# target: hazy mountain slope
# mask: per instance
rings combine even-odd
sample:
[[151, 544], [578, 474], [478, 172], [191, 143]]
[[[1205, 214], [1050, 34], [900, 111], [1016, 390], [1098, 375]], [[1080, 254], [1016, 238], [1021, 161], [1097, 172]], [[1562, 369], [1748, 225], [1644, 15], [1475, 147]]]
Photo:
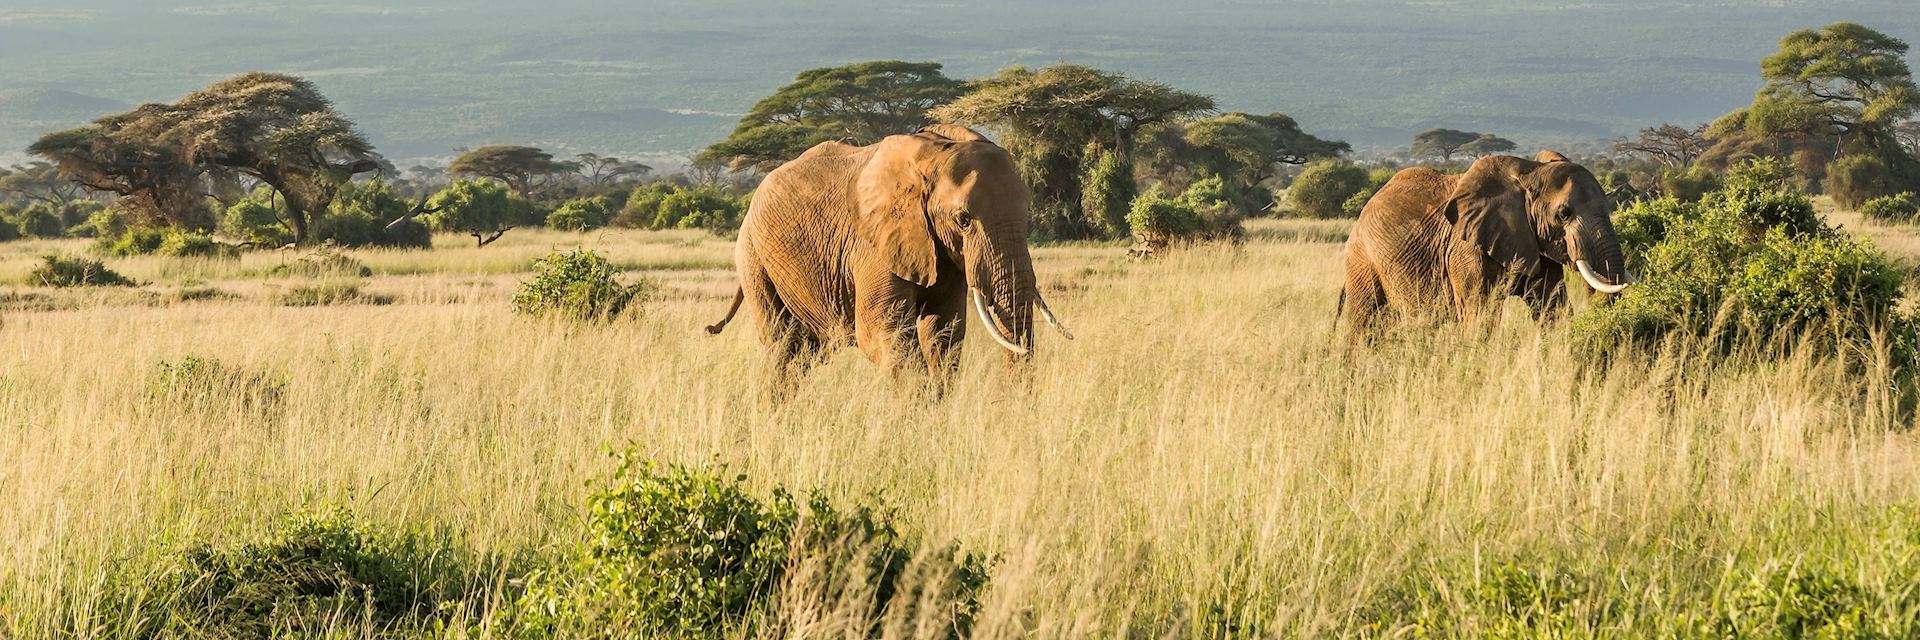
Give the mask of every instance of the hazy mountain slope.
[[1664, 120], [1702, 121], [1746, 101], [1757, 84], [1756, 62], [1789, 30], [1841, 20], [1857, 20], [1911, 40], [1920, 40], [1920, 13], [1903, 1], [1538, 2], [1480, 0], [1418, 2], [1209, 0], [1172, 6], [1155, 2], [942, 3], [812, 2], [803, 7], [770, 7], [744, 0], [453, 2], [382, 0], [319, 4], [9, 0], [0, 11], [0, 92], [51, 90], [93, 98], [49, 114], [40, 100], [29, 114], [0, 100], [0, 154], [21, 149], [39, 129], [83, 122], [111, 105], [169, 99], [227, 74], [254, 69], [289, 70], [316, 79], [390, 156], [440, 155], [460, 146], [506, 141], [619, 153], [685, 151], [724, 136], [735, 115], [803, 68], [873, 58], [939, 59], [957, 76], [981, 75], [1010, 64], [1086, 63], [1217, 95], [1226, 109], [1293, 112], [1311, 129], [1368, 144], [1402, 144], [1412, 131], [1438, 125], [1496, 130], [1531, 142], [1596, 138]]

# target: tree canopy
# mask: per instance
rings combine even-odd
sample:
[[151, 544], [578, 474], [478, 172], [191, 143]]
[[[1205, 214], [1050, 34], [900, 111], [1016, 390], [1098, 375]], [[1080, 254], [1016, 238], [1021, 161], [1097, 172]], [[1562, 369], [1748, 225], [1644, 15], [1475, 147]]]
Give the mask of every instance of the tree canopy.
[[1443, 161], [1452, 161], [1455, 155], [1488, 155], [1510, 151], [1517, 147], [1512, 141], [1490, 134], [1443, 128], [1435, 128], [1416, 134], [1410, 150], [1411, 154], [1417, 157], [1439, 156]]
[[1642, 155], [1649, 157], [1667, 167], [1678, 168], [1689, 166], [1704, 153], [1708, 145], [1705, 134], [1708, 125], [1704, 124], [1689, 128], [1669, 123], [1642, 129], [1635, 138], [1618, 138], [1613, 145], [1614, 152]]
[[605, 185], [629, 177], [638, 177], [648, 175], [653, 171], [653, 167], [639, 162], [628, 161], [614, 156], [604, 156], [593, 153], [582, 153], [576, 155], [573, 163], [577, 172], [591, 185]]
[[579, 167], [573, 163], [554, 159], [551, 153], [533, 147], [513, 145], [490, 145], [464, 152], [449, 165], [446, 171], [448, 175], [498, 179], [521, 197], [528, 197], [533, 189], [537, 187], [542, 179], [561, 174], [572, 173]]
[[960, 97], [966, 85], [942, 75], [940, 63], [886, 60], [811, 69], [801, 72], [793, 81], [760, 101], [741, 120], [729, 137], [700, 153], [701, 159], [725, 163], [735, 170], [750, 169], [769, 171], [820, 142], [843, 139], [852, 144], [870, 144], [888, 135], [910, 133], [929, 123], [927, 111]]
[[1836, 23], [1817, 30], [1800, 30], [1781, 40], [1778, 51], [1760, 62], [1765, 83], [1748, 110], [1747, 126], [1761, 133], [1818, 133], [1828, 131], [1844, 136], [1851, 134], [1858, 143], [1870, 149], [1883, 149], [1892, 142], [1896, 125], [1920, 111], [1920, 97], [1905, 59], [1907, 43], [1858, 24]]
[[127, 208], [155, 221], [206, 228], [212, 221], [202, 197], [207, 183], [245, 175], [271, 186], [286, 199], [289, 222], [297, 240], [304, 241], [309, 217], [326, 209], [340, 185], [356, 174], [380, 169], [383, 162], [356, 128], [307, 80], [284, 74], [255, 72], [238, 75], [188, 94], [172, 104], [145, 104], [126, 113], [104, 117], [85, 127], [46, 134], [28, 150], [52, 162], [63, 174], [91, 189], [120, 193]]
[[1082, 210], [1083, 173], [1101, 153], [1116, 153], [1130, 165], [1136, 137], [1144, 127], [1210, 112], [1214, 107], [1213, 98], [1177, 90], [1163, 84], [1133, 79], [1079, 65], [1061, 64], [1035, 71], [1022, 66], [1011, 67], [994, 76], [972, 82], [969, 94], [930, 112], [934, 119], [990, 128], [1000, 135], [1000, 143], [1012, 150], [1035, 194], [1035, 215], [1043, 234], [1071, 239], [1112, 233], [1098, 222], [1099, 214]]

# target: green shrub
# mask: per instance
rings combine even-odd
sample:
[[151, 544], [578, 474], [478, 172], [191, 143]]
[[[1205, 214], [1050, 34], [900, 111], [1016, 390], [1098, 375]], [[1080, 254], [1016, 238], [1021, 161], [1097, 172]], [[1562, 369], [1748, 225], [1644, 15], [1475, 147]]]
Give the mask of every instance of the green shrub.
[[26, 279], [29, 283], [40, 286], [55, 287], [100, 286], [133, 286], [134, 282], [107, 268], [99, 261], [75, 256], [47, 255], [42, 257], [42, 264], [30, 271]]
[[657, 228], [703, 229], [716, 235], [723, 235], [737, 231], [747, 207], [746, 199], [731, 196], [716, 188], [703, 187], [683, 191], [668, 196], [661, 201], [655, 219]]
[[1835, 202], [1848, 209], [1857, 209], [1870, 200], [1912, 190], [1914, 180], [1920, 178], [1900, 176], [1888, 159], [1872, 154], [1857, 154], [1840, 158], [1830, 164], [1824, 185], [1826, 193], [1834, 198]]
[[153, 251], [158, 255], [176, 257], [194, 257], [237, 258], [240, 252], [239, 248], [219, 242], [209, 235], [169, 229], [164, 235], [161, 244]]
[[269, 204], [252, 199], [245, 199], [229, 207], [223, 215], [219, 228], [221, 232], [233, 238], [261, 247], [279, 247], [292, 241], [292, 234], [280, 221], [276, 211]]
[[149, 377], [148, 401], [172, 407], [178, 407], [204, 414], [235, 411], [267, 418], [278, 414], [282, 407], [287, 381], [264, 372], [252, 371], [209, 358], [188, 356], [176, 362], [160, 362]]
[[[226, 547], [197, 542], [165, 553], [143, 565], [121, 562], [105, 582], [99, 610], [89, 612], [94, 619], [76, 622], [89, 636], [108, 628], [106, 636], [124, 638], [242, 638], [350, 636], [355, 637], [412, 637], [443, 629], [487, 587], [488, 569], [448, 535], [386, 530], [357, 522], [344, 510], [291, 514], [253, 539]], [[357, 634], [344, 632], [366, 624]]]
[[473, 235], [479, 243], [483, 244], [510, 229], [525, 223], [529, 208], [523, 201], [516, 202], [505, 186], [494, 182], [474, 180], [459, 180], [430, 198], [429, 206], [438, 209], [433, 213], [425, 214], [418, 218], [433, 229]]
[[69, 234], [76, 237], [105, 238], [120, 238], [129, 228], [126, 212], [116, 207], [104, 207], [92, 212], [84, 222], [69, 230]]
[[651, 286], [645, 279], [627, 286], [617, 280], [618, 269], [598, 254], [587, 250], [574, 250], [567, 252], [554, 252], [535, 260], [536, 277], [523, 283], [511, 302], [514, 312], [533, 315], [555, 315], [580, 320], [604, 320], [617, 317], [631, 306], [645, 302]]
[[173, 228], [128, 228], [118, 238], [102, 237], [95, 241], [95, 250], [108, 255], [116, 256], [159, 255], [175, 257], [216, 257], [227, 258], [238, 257], [239, 248], [219, 242], [209, 235]]
[[67, 225], [63, 221], [59, 210], [49, 203], [43, 202], [36, 202], [17, 214], [15, 221], [20, 235], [35, 238], [55, 238], [64, 237]]
[[1684, 202], [1696, 202], [1706, 195], [1721, 187], [1721, 177], [1712, 170], [1700, 165], [1693, 165], [1683, 169], [1671, 168], [1663, 171], [1660, 177], [1660, 183], [1663, 193]]
[[1133, 162], [1123, 154], [1102, 150], [1095, 145], [1090, 151], [1082, 171], [1083, 179], [1082, 208], [1087, 218], [1093, 220], [1110, 237], [1120, 237], [1130, 233], [1130, 226], [1126, 219], [1132, 202], [1138, 195], [1138, 188], [1133, 176]]
[[1168, 197], [1156, 184], [1135, 199], [1127, 216], [1127, 221], [1133, 237], [1142, 245], [1146, 253], [1151, 254], [1160, 251], [1174, 243], [1184, 241], [1200, 232], [1204, 225], [1202, 217], [1188, 201]]
[[1902, 271], [1867, 242], [1854, 240], [1820, 222], [1808, 197], [1791, 191], [1766, 189], [1765, 181], [1731, 180], [1729, 187], [1690, 204], [1671, 197], [1637, 204], [1616, 214], [1616, 224], [1631, 269], [1640, 273], [1640, 281], [1610, 303], [1591, 307], [1574, 320], [1574, 335], [1585, 344], [1604, 349], [1626, 342], [1649, 342], [1673, 335], [1704, 337], [1717, 334], [1725, 346], [1741, 338], [1767, 344], [1808, 335], [1863, 342], [1874, 331], [1903, 321], [1891, 312], [1899, 303]]
[[780, 636], [777, 605], [833, 605], [834, 598], [864, 592], [872, 594], [867, 616], [876, 632], [881, 615], [890, 612], [918, 619], [941, 616], [946, 637], [965, 636], [987, 576], [983, 560], [948, 549], [931, 551], [898, 530], [889, 512], [863, 505], [844, 510], [817, 494], [801, 506], [786, 490], [775, 488], [766, 499], [754, 495], [743, 476], [673, 465], [660, 466], [623, 456], [619, 470], [588, 500], [588, 536], [564, 569], [533, 575], [525, 593], [507, 612], [512, 624], [529, 637], [638, 637], [717, 638]]
[[291, 262], [278, 265], [269, 270], [269, 275], [284, 277], [329, 278], [352, 278], [367, 277], [373, 275], [372, 269], [360, 261], [340, 251], [330, 243]]
[[546, 225], [555, 229], [569, 231], [586, 231], [606, 226], [611, 218], [610, 199], [604, 196], [573, 199], [561, 205], [546, 217]]
[[1871, 220], [1887, 223], [1913, 223], [1920, 214], [1920, 198], [1910, 192], [1876, 198], [1866, 202], [1860, 206], [1860, 214]]
[[1287, 197], [1296, 215], [1318, 218], [1334, 218], [1346, 215], [1344, 206], [1354, 195], [1367, 189], [1370, 183], [1369, 174], [1365, 169], [1347, 162], [1338, 160], [1324, 160], [1309, 164], [1293, 182], [1288, 191]]
[[386, 304], [391, 302], [390, 297], [366, 294], [362, 291], [359, 283], [351, 280], [331, 280], [320, 282], [294, 285], [289, 287], [280, 294], [278, 301], [280, 305], [294, 307], [321, 306], [344, 304]]
[[1341, 204], [1341, 211], [1345, 216], [1357, 218], [1362, 212], [1371, 199], [1377, 192], [1376, 188], [1370, 187], [1354, 194]]
[[396, 193], [383, 181], [375, 180], [365, 183], [351, 183], [344, 185], [326, 213], [315, 217], [309, 234], [312, 241], [347, 247], [431, 248], [431, 230], [418, 219], [404, 223], [389, 231], [387, 225], [411, 212], [413, 204]]
[[14, 241], [22, 238], [19, 227], [15, 221], [12, 212], [4, 207], [0, 207], [0, 242]]
[[611, 226], [626, 228], [656, 228], [653, 223], [658, 215], [660, 203], [669, 195], [678, 192], [678, 187], [672, 183], [663, 181], [648, 184], [637, 187], [629, 194], [625, 203], [619, 212], [610, 222]]

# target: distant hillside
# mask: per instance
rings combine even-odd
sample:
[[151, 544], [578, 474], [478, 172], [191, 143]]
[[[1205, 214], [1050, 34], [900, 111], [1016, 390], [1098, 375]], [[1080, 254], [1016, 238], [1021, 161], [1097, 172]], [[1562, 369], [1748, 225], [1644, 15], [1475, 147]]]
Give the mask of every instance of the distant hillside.
[[1439, 126], [1495, 131], [1530, 145], [1604, 138], [1663, 121], [1702, 122], [1748, 101], [1758, 84], [1757, 61], [1792, 29], [1851, 19], [1910, 40], [1920, 40], [1920, 15], [1907, 0], [1771, 0], [1544, 2], [1509, 0], [1202, 0], [1184, 3], [980, 0], [966, 4], [830, 0], [783, 6], [751, 0], [552, 0], [544, 1], [358, 0], [335, 3], [224, 3], [183, 0], [15, 0], [0, 10], [0, 92], [16, 97], [0, 104], [0, 156], [21, 148], [42, 129], [73, 124], [142, 101], [167, 100], [229, 74], [250, 70], [289, 71], [315, 79], [390, 157], [444, 156], [459, 147], [506, 142], [629, 155], [688, 153], [727, 134], [736, 115], [804, 68], [880, 58], [942, 61], [956, 77], [978, 77], [1012, 64], [1084, 63], [1215, 95], [1227, 110], [1290, 112], [1313, 132], [1347, 139], [1359, 146], [1404, 146], [1414, 131]]

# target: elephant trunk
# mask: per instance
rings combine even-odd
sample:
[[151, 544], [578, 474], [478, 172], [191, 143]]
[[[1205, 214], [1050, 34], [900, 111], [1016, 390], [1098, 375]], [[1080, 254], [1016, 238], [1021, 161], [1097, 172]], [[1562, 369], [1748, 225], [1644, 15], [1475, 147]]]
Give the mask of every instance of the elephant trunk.
[[1015, 242], [1001, 246], [981, 248], [969, 256], [967, 274], [971, 309], [982, 324], [982, 329], [1008, 352], [1010, 360], [1030, 357], [1033, 347], [1033, 293], [1036, 289], [1031, 259], [1023, 242]]
[[1568, 229], [1570, 257], [1579, 273], [1588, 286], [1599, 292], [1609, 294], [1618, 293], [1634, 282], [1633, 276], [1629, 273], [1619, 240], [1609, 220], [1603, 216], [1596, 220], [1589, 220]]

